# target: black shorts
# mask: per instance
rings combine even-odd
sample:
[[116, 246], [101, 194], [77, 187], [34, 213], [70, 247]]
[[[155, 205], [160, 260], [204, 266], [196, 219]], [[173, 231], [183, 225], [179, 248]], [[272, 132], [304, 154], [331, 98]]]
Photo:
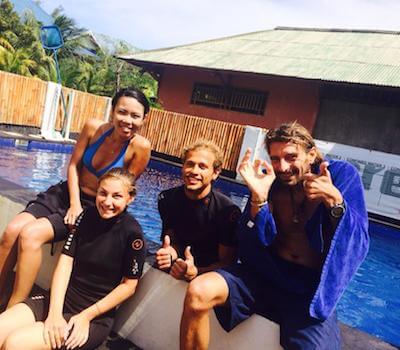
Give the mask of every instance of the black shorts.
[[[68, 186], [66, 180], [50, 187], [44, 192], [39, 193], [36, 198], [36, 199], [29, 202], [23, 212], [31, 213], [36, 218], [47, 218], [50, 222], [54, 231], [54, 236], [53, 241], [55, 242], [65, 240], [69, 230], [68, 226], [64, 224], [64, 218], [68, 209], [69, 209], [70, 205]], [[95, 205], [95, 197], [86, 194], [80, 191], [80, 196], [81, 204], [83, 209]]]
[[[101, 345], [107, 338], [112, 328], [113, 322], [113, 318], [109, 317], [101, 317], [93, 319], [90, 323], [89, 330], [89, 337], [87, 342], [81, 347], [76, 349], [83, 349], [87, 350], [91, 349], [95, 349]], [[37, 322], [40, 321], [44, 322], [47, 318], [49, 309], [50, 297], [48, 293], [46, 293], [27, 298], [24, 302], [32, 311]], [[68, 322], [69, 320], [74, 314], [70, 312], [64, 306], [63, 315], [64, 319]], [[65, 347], [60, 348], [65, 350]]]
[[[335, 312], [324, 321], [315, 319], [309, 316], [309, 307], [316, 285], [316, 279], [319, 274], [315, 271], [299, 265], [284, 261], [278, 258], [276, 261], [285, 273], [288, 280], [298, 278], [291, 287], [292, 291], [287, 288], [278, 287], [272, 283], [265, 281], [253, 270], [240, 263], [226, 268], [216, 270], [225, 280], [229, 289], [229, 294], [226, 304], [219, 306], [214, 309], [218, 320], [223, 328], [228, 331], [254, 314], [258, 314], [275, 322], [280, 325], [280, 343], [286, 349], [307, 349], [336, 350], [340, 349], [340, 333]], [[298, 282], [303, 284], [300, 289]]]

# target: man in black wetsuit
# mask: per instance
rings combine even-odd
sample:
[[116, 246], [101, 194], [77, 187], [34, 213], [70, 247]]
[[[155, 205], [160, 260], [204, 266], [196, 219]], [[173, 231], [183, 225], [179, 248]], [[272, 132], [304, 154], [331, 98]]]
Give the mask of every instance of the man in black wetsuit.
[[161, 239], [164, 245], [156, 252], [156, 261], [160, 269], [169, 271], [174, 278], [190, 281], [201, 273], [213, 270], [220, 267], [228, 265], [236, 260], [236, 247], [237, 243], [235, 232], [237, 221], [240, 215], [240, 209], [226, 196], [212, 188], [212, 182], [216, 180], [221, 171], [222, 161], [221, 151], [213, 142], [205, 140], [199, 140], [184, 149], [182, 173], [183, 185], [161, 192], [159, 196], [158, 207], [162, 222], [162, 230]]

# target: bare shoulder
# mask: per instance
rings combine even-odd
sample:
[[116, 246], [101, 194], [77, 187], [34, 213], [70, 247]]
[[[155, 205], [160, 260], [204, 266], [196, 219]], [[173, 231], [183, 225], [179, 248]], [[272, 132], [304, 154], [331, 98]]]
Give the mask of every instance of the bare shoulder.
[[139, 135], [137, 135], [132, 139], [131, 146], [139, 150], [146, 151], [151, 150], [151, 144], [149, 140], [143, 136]]
[[84, 127], [88, 129], [88, 130], [92, 130], [96, 131], [98, 128], [109, 124], [109, 123], [99, 119], [88, 119], [85, 123]]
[[90, 138], [95, 137], [96, 133], [100, 133], [100, 134], [104, 132], [110, 127], [110, 123], [97, 119], [90, 119], [86, 121], [84, 126], [83, 131], [87, 133], [87, 134]]

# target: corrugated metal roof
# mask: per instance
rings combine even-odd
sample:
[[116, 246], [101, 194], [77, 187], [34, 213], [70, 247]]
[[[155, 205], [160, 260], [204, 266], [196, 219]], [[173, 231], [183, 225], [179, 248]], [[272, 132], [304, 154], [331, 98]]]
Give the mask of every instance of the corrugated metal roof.
[[400, 33], [396, 32], [374, 31], [362, 31], [318, 29], [284, 28], [275, 29], [207, 41], [181, 46], [143, 52], [119, 57], [134, 64], [153, 63], [179, 65], [211, 69], [224, 70], [322, 80], [400, 87]]

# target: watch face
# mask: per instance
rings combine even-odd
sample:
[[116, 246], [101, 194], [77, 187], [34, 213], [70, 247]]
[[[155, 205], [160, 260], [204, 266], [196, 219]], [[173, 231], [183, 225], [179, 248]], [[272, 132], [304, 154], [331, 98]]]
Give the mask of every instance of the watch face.
[[340, 218], [344, 213], [345, 212], [345, 208], [343, 204], [338, 204], [340, 205], [336, 205], [330, 209], [330, 213], [332, 217], [336, 218]]

